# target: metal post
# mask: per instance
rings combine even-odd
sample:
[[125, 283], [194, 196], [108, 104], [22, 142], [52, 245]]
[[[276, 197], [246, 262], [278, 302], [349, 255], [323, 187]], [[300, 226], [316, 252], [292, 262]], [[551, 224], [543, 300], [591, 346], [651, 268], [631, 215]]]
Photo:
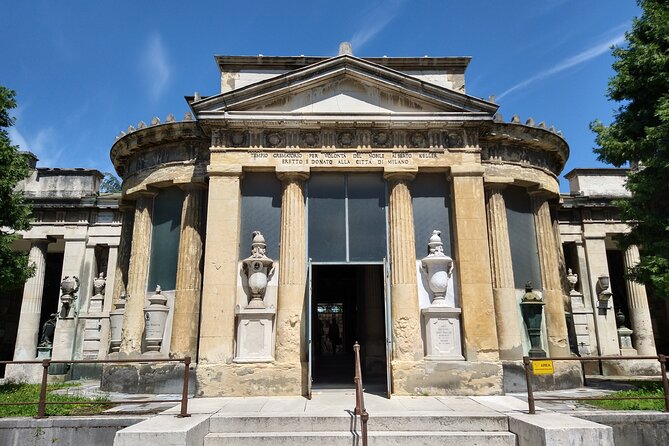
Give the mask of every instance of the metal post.
[[660, 362], [661, 368], [661, 375], [663, 386], [664, 392], [665, 408], [665, 412], [669, 412], [669, 381], [667, 377], [666, 356], [664, 355], [657, 355]]
[[529, 357], [523, 356], [523, 361], [525, 372], [526, 381], [528, 398], [529, 414], [536, 414], [535, 408], [535, 404], [532, 386], [531, 379], [531, 373], [530, 369], [531, 361]]
[[183, 389], [181, 403], [181, 410], [178, 416], [179, 418], [192, 416], [188, 412], [188, 399], [189, 377], [189, 368], [191, 361], [191, 357], [187, 355], [184, 359], [184, 372]]
[[40, 392], [40, 396], [38, 406], [38, 412], [36, 418], [40, 419], [46, 417], [45, 410], [46, 412], [46, 400], [47, 386], [48, 370], [50, 363], [50, 359], [44, 359], [42, 363], [43, 369], [41, 385]]

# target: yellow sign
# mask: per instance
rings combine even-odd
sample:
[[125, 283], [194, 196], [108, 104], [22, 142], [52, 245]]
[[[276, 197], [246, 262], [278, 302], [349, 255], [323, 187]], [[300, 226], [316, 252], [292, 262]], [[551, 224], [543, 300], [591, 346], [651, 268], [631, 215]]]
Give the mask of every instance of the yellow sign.
[[533, 370], [534, 375], [550, 375], [554, 374], [553, 360], [533, 360], [532, 362]]

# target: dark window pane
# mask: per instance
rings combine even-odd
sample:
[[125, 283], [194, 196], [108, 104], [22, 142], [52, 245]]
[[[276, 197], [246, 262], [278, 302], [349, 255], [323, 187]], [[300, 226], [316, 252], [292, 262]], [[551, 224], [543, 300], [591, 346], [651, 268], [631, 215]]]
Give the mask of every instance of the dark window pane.
[[444, 244], [444, 251], [446, 255], [453, 256], [450, 218], [451, 210], [450, 186], [444, 173], [419, 173], [411, 184], [414, 219], [414, 226], [416, 246], [416, 256], [418, 260], [428, 254], [428, 241], [434, 229], [442, 232], [441, 237]]
[[266, 255], [276, 261], [279, 256], [281, 205], [281, 198], [282, 188], [280, 182], [274, 173], [261, 173], [249, 172], [244, 175], [241, 187], [241, 199], [240, 250], [239, 255], [240, 259], [248, 257], [251, 252], [252, 231], [258, 230], [262, 233], [266, 241]]
[[308, 183], [308, 252], [313, 261], [326, 262], [346, 262], [346, 231], [345, 208], [345, 176], [341, 174], [313, 174]]
[[182, 190], [177, 187], [162, 189], [154, 199], [152, 219], [153, 225], [148, 286], [148, 291], [153, 291], [159, 284], [163, 290], [171, 290], [175, 289], [180, 234], [181, 214], [184, 195]]
[[531, 200], [525, 189], [518, 187], [507, 187], [503, 194], [505, 200], [514, 277], [515, 288], [523, 289], [527, 281], [531, 281], [535, 289], [541, 289], [542, 285], [533, 211]]
[[386, 200], [385, 182], [380, 174], [352, 174], [347, 176], [348, 210], [349, 246], [349, 261], [382, 261], [386, 254], [386, 216], [385, 212]]

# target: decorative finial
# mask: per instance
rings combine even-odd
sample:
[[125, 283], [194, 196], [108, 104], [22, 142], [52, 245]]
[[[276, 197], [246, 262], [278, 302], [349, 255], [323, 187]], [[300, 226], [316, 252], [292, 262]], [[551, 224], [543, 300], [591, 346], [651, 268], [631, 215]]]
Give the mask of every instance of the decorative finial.
[[534, 117], [531, 117], [527, 119], [525, 125], [533, 127], [535, 126], [535, 122], [533, 118]]
[[339, 46], [339, 50], [338, 55], [346, 55], [353, 56], [353, 51], [350, 42], [341, 42]]
[[515, 123], [520, 124], [520, 119], [518, 115], [513, 115], [511, 119], [511, 123]]
[[175, 122], [176, 120], [175, 116], [171, 113], [169, 113], [166, 118], [165, 122], [172, 123], [170, 122]]
[[160, 120], [157, 116], [154, 116], [151, 121], [150, 125], [153, 126], [158, 125], [162, 122]]

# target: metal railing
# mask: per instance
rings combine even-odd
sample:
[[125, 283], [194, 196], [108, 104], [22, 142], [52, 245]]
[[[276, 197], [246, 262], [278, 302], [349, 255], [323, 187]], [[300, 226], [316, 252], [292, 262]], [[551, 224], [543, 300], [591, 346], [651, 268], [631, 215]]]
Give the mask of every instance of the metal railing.
[[[575, 357], [557, 357], [537, 358], [523, 357], [523, 361], [527, 386], [528, 404], [530, 414], [536, 414], [535, 401], [581, 401], [604, 400], [660, 400], [664, 399], [665, 405], [665, 412], [669, 412], [669, 381], [667, 377], [666, 355], [658, 355], [656, 356], [597, 356]], [[623, 397], [601, 396], [579, 397], [574, 396], [564, 397], [535, 397], [532, 386], [532, 372], [531, 367], [533, 361], [542, 361], [540, 360], [563, 361], [578, 361], [583, 369], [583, 361], [610, 361], [614, 362], [622, 360], [656, 360], [660, 362], [661, 378], [664, 393], [664, 397]]]
[[354, 379], [356, 394], [356, 403], [354, 415], [360, 416], [361, 422], [361, 429], [362, 445], [367, 446], [368, 442], [367, 427], [369, 416], [365, 408], [364, 397], [364, 390], [362, 382], [362, 378], [360, 356], [360, 346], [358, 342], [356, 342], [353, 347], [355, 358], [355, 375]]
[[[0, 364], [41, 364], [43, 368], [42, 375], [39, 401], [21, 402], [0, 402], [0, 406], [29, 405], [37, 405], [38, 407], [36, 418], [46, 418], [46, 407], [48, 404], [67, 405], [75, 404], [82, 405], [105, 405], [128, 404], [138, 404], [164, 402], [176, 402], [180, 403], [180, 412], [176, 417], [190, 417], [188, 410], [188, 392], [190, 373], [190, 368], [191, 358], [187, 356], [183, 358], [167, 359], [143, 359], [93, 360], [54, 360], [50, 359], [36, 360], [12, 361], [0, 361]], [[134, 363], [138, 364], [145, 363], [159, 363], [161, 362], [166, 363], [175, 362], [184, 364], [183, 385], [181, 399], [157, 399], [135, 400], [97, 401], [63, 401], [53, 402], [47, 401], [47, 388], [48, 370], [51, 364], [113, 364]]]

